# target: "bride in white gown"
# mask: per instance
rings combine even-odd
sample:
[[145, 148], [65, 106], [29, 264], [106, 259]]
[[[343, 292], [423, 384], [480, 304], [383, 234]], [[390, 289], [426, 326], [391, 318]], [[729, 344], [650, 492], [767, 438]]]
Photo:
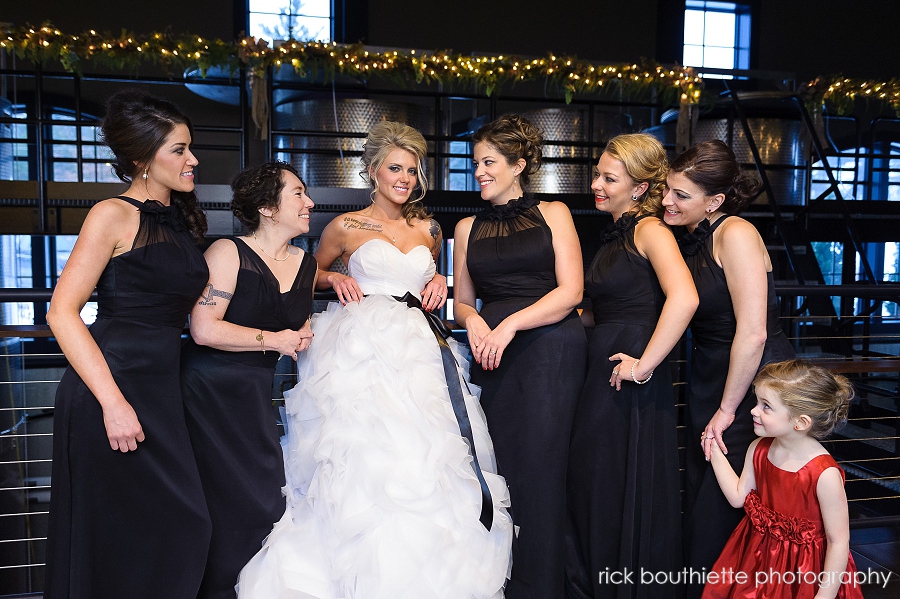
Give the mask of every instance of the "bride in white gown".
[[327, 599], [450, 599], [501, 598], [509, 572], [513, 525], [507, 512], [508, 492], [504, 479], [497, 475], [492, 444], [477, 396], [479, 389], [468, 384], [468, 364], [453, 339], [442, 344], [425, 314], [443, 305], [447, 289], [443, 277], [435, 274], [435, 260], [441, 244], [440, 226], [426, 215], [420, 201], [427, 186], [421, 169], [426, 147], [424, 137], [409, 126], [388, 122], [375, 126], [368, 135], [363, 157], [367, 169], [362, 173], [373, 185], [372, 205], [361, 211], [340, 216], [327, 225], [315, 256], [322, 268], [343, 257], [352, 277], [320, 270], [318, 288], [334, 288], [340, 300], [312, 318], [313, 344], [298, 362], [298, 385], [286, 395], [287, 433], [284, 439], [287, 509], [256, 556], [243, 568], [236, 588], [240, 599], [310, 598]]

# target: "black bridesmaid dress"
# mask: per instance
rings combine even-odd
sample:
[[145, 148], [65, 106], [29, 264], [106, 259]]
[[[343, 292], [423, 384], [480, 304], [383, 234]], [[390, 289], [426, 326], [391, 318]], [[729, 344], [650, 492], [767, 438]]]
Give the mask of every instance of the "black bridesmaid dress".
[[[608, 358], [620, 352], [639, 359], [651, 337], [666, 299], [650, 262], [639, 253], [634, 243], [635, 225], [643, 218], [625, 214], [601, 236], [601, 247], [586, 274], [585, 293], [591, 300], [596, 325], [589, 336], [589, 364], [586, 382], [578, 404], [569, 455], [568, 482], [569, 528], [567, 532], [567, 595], [568, 599], [641, 597], [646, 598], [676, 597], [680, 587], [670, 584], [641, 584], [641, 569], [655, 573], [681, 570], [681, 504], [675, 404], [670, 365], [664, 361], [643, 386], [626, 380], [618, 392], [608, 382], [617, 363]], [[621, 580], [629, 572], [634, 585]]]
[[[511, 511], [518, 533], [513, 545], [513, 569], [506, 591], [507, 599], [555, 599], [563, 596], [565, 584], [564, 566], [565, 486], [569, 442], [576, 403], [584, 381], [587, 349], [584, 330], [575, 310], [558, 323], [518, 332], [504, 352], [500, 367], [489, 372], [474, 364], [471, 379], [483, 389], [481, 396], [496, 454], [499, 473], [505, 477], [510, 490]], [[557, 286], [551, 230], [542, 217], [535, 198], [527, 197], [498, 206], [491, 206], [476, 215], [468, 240], [467, 267], [477, 294], [483, 303], [480, 314], [492, 329], [511, 314], [533, 304]]]
[[[743, 518], [745, 510], [729, 506], [699, 445], [700, 436], [719, 407], [723, 395], [728, 372], [731, 348], [736, 330], [736, 319], [724, 272], [713, 258], [713, 233], [729, 216], [725, 215], [711, 225], [704, 219], [695, 231], [682, 237], [679, 242], [686, 263], [692, 274], [699, 296], [699, 306], [690, 324], [692, 339], [688, 395], [686, 413], [686, 440], [684, 514], [684, 542], [686, 565], [696, 572], [712, 567], [733, 531]], [[722, 436], [728, 450], [727, 458], [736, 472], [741, 473], [748, 446], [755, 438], [750, 411], [755, 405], [755, 395], [749, 390], [736, 411], [734, 421]], [[768, 292], [767, 311], [767, 338], [763, 355], [758, 367], [796, 357], [793, 348], [780, 326], [772, 272], [767, 277]], [[693, 584], [687, 593], [691, 597], [700, 597], [702, 586]]]
[[[285, 500], [280, 489], [285, 485], [284, 463], [272, 401], [275, 370], [279, 355], [276, 351], [223, 351], [188, 341], [182, 353], [182, 387], [188, 428], [201, 477], [213, 528], [207, 565], [198, 599], [236, 598], [235, 587], [240, 570], [260, 549], [265, 538], [285, 511]], [[290, 290], [282, 294], [278, 280], [262, 259], [239, 238], [231, 238], [238, 250], [240, 263], [235, 290], [224, 316], [225, 321], [241, 326], [268, 331], [302, 328], [310, 316], [316, 263], [312, 255], [305, 253]]]
[[98, 318], [89, 328], [122, 394], [134, 409], [147, 439], [135, 451], [124, 453], [110, 449], [100, 404], [71, 366], [59, 382], [54, 419], [53, 457], [45, 597], [49, 599], [160, 599], [194, 599], [199, 589], [206, 560], [211, 528], [202, 487], [186, 426], [179, 381], [181, 337], [188, 314], [208, 281], [207, 266], [175, 207], [119, 196], [140, 211], [140, 225], [131, 250], [110, 259], [98, 282]]

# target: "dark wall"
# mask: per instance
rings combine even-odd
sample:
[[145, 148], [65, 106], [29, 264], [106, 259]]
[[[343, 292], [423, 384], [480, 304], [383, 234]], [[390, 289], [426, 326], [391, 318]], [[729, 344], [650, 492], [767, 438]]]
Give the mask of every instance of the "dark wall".
[[0, 12], [0, 21], [20, 25], [28, 23], [36, 25], [49, 21], [66, 33], [79, 33], [90, 29], [117, 34], [123, 29], [134, 32], [149, 32], [170, 30], [174, 33], [195, 33], [204, 37], [231, 40], [236, 38], [234, 5], [246, 0], [184, 0], [177, 2], [135, 1], [127, 0], [10, 0], [3, 2], [3, 8]]
[[539, 7], [517, 0], [495, 0], [489, 3], [463, 3], [429, 0], [369, 0], [368, 5], [368, 42], [375, 45], [409, 47], [434, 50], [451, 49], [461, 53], [484, 52], [544, 56], [550, 51], [604, 61], [636, 61], [642, 57], [653, 58], [656, 53], [656, 14], [657, 0], [581, 0], [574, 2], [548, 2]]
[[760, 4], [759, 55], [759, 68], [797, 72], [800, 80], [809, 80], [818, 75], [842, 74], [852, 77], [870, 77], [887, 78], [900, 76], [900, 35], [897, 30], [900, 25], [900, 0], [862, 0], [852, 3], [841, 0], [762, 0]]

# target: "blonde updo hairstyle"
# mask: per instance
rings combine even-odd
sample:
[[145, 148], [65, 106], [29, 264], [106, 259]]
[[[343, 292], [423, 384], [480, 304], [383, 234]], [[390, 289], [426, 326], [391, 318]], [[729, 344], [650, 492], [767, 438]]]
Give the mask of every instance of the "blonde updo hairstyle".
[[661, 216], [663, 210], [662, 201], [665, 192], [668, 169], [668, 161], [665, 149], [656, 137], [645, 133], [620, 134], [609, 141], [603, 152], [624, 164], [626, 172], [635, 184], [648, 183], [648, 189], [638, 198], [639, 206], [639, 213]]
[[854, 389], [846, 377], [832, 373], [826, 369], [798, 359], [794, 359], [766, 365], [759, 373], [753, 382], [754, 388], [764, 387], [776, 393], [784, 404], [795, 418], [806, 414], [811, 420], [810, 435], [819, 440], [826, 438], [837, 427], [846, 421], [850, 405], [854, 395]]
[[530, 178], [541, 166], [544, 135], [542, 130], [523, 117], [513, 114], [509, 114], [500, 117], [494, 121], [483, 126], [473, 135], [473, 145], [479, 143], [487, 143], [499, 152], [511, 167], [520, 159], [525, 160], [525, 166], [518, 176], [521, 185], [523, 189], [529, 184]]
[[370, 171], [374, 173], [380, 169], [389, 154], [396, 149], [404, 150], [415, 156], [417, 167], [417, 184], [416, 189], [420, 192], [418, 197], [407, 200], [401, 208], [401, 213], [409, 225], [415, 219], [426, 219], [430, 217], [422, 204], [428, 185], [423, 166], [428, 144], [420, 132], [405, 124], [389, 121], [382, 121], [371, 128], [365, 142], [362, 157], [364, 167], [358, 174], [373, 188], [370, 195], [373, 199], [378, 183], [374, 176], [370, 175]]

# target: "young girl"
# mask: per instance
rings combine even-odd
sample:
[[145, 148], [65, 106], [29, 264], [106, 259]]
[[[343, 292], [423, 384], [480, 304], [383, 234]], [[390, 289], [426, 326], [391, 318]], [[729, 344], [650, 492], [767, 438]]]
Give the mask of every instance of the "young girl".
[[700, 443], [711, 445], [711, 462], [720, 486], [731, 505], [744, 508], [747, 514], [732, 535], [709, 575], [702, 599], [747, 597], [770, 598], [861, 599], [862, 594], [854, 578], [856, 567], [849, 551], [849, 521], [843, 472], [819, 442], [846, 418], [853, 390], [846, 378], [797, 359], [766, 365], [754, 380], [757, 403], [752, 412], [755, 433], [761, 437], [751, 444], [747, 453], [742, 475], [738, 477], [716, 443], [707, 436]]

